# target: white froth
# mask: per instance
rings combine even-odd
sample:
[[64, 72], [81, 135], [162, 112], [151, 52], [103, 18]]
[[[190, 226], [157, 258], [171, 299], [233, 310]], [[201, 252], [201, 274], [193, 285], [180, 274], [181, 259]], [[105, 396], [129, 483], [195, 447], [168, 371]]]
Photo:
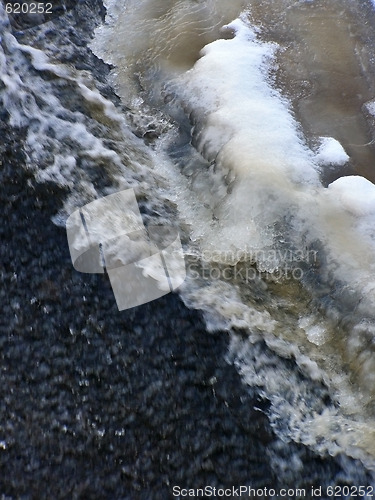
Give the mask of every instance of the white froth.
[[316, 160], [319, 164], [326, 165], [342, 165], [346, 163], [349, 159], [349, 157], [340, 143], [335, 139], [331, 137], [320, 137], [321, 143], [316, 156]]
[[325, 328], [323, 324], [320, 324], [314, 316], [306, 316], [301, 317], [298, 323], [299, 327], [304, 330], [309, 341], [316, 345], [321, 346], [319, 345], [324, 345], [328, 338], [328, 335]]
[[[351, 416], [342, 414], [336, 405], [328, 403], [323, 404], [320, 398], [316, 398], [309, 390], [308, 385], [301, 381], [297, 373], [284, 366], [269, 352], [265, 352], [260, 345], [232, 333], [228, 359], [236, 366], [243, 378], [251, 387], [257, 387], [261, 394], [271, 402], [273, 408], [269, 413], [271, 424], [279, 436], [286, 440], [292, 439], [297, 442], [301, 442], [318, 452], [323, 454], [328, 451], [330, 455], [334, 456], [341, 453], [343, 448], [348, 455], [361, 460], [370, 468], [374, 470], [374, 464], [368, 454], [374, 453], [373, 438], [374, 432], [372, 424]], [[301, 370], [312, 378], [318, 380], [322, 378], [322, 373], [314, 362], [300, 353], [297, 347], [290, 346], [297, 363]], [[354, 406], [359, 402], [354, 399], [350, 401], [349, 408]], [[288, 426], [280, 425], [284, 419], [288, 422]], [[266, 344], [272, 347], [272, 341]]]
[[[288, 103], [275, 88], [270, 75], [278, 49], [276, 44], [259, 42], [256, 30], [241, 18], [227, 26], [237, 34], [232, 40], [219, 40], [205, 47], [202, 56], [193, 69], [182, 77], [175, 85], [189, 111], [193, 111], [196, 121], [195, 136], [198, 149], [209, 159], [215, 160], [217, 171], [201, 178], [200, 192], [195, 191], [198, 182], [192, 187], [176, 168], [157, 158], [155, 169], [175, 185], [165, 194], [178, 205], [182, 217], [191, 227], [191, 238], [204, 252], [228, 250], [236, 255], [244, 251], [257, 255], [259, 269], [273, 273], [283, 261], [282, 253], [276, 253], [275, 262], [269, 262], [267, 248], [274, 248], [276, 225], [283, 223], [280, 239], [286, 225], [292, 245], [299, 247], [320, 241], [328, 257], [328, 263], [321, 263], [331, 270], [337, 282], [343, 280], [360, 294], [365, 286], [372, 287], [371, 266], [372, 196], [372, 189], [361, 180], [355, 183], [355, 192], [350, 193], [350, 180], [332, 183], [328, 190], [322, 187], [318, 178], [318, 163], [344, 164], [348, 158], [338, 141], [326, 137], [317, 157], [306, 145], [299, 126], [290, 110]], [[265, 338], [268, 346], [281, 356], [295, 359], [302, 372], [314, 380], [328, 380], [332, 373], [337, 375], [332, 387], [339, 392], [342, 407], [356, 408], [356, 398], [350, 399], [347, 394], [353, 394], [343, 386], [341, 371], [324, 364], [329, 347], [330, 334], [324, 324], [313, 318], [294, 322], [300, 327], [300, 336], [277, 320], [277, 308], [265, 310], [262, 304], [248, 304], [241, 293], [241, 284], [219, 280], [200, 283], [189, 277], [183, 288], [184, 298], [190, 306], [202, 309], [212, 329], [248, 329], [250, 340]], [[238, 367], [247, 383], [260, 385], [273, 405], [273, 416], [290, 423], [290, 429], [279, 431], [282, 435], [313, 446], [317, 451], [337, 453], [353, 445], [358, 440], [355, 432], [347, 441], [345, 430], [347, 422], [334, 407], [320, 418], [320, 393], [315, 400], [301, 382], [299, 374], [291, 376], [289, 369], [283, 369], [277, 356], [270, 357], [233, 335], [231, 349]], [[49, 108], [45, 109], [41, 120], [43, 124], [29, 139], [29, 146], [40, 155], [37, 143], [51, 125], [61, 141], [72, 139], [81, 142], [85, 157], [97, 157], [120, 166], [121, 158], [99, 137], [94, 137], [83, 123], [69, 124], [49, 118]], [[71, 180], [76, 167], [71, 155], [62, 151], [40, 177], [63, 183]], [[79, 79], [74, 82], [85, 102], [102, 108], [102, 113], [115, 122], [119, 122], [116, 110], [102, 96]], [[73, 84], [74, 78], [52, 67], [42, 54], [26, 49], [37, 71], [52, 71]], [[124, 8], [123, 2], [107, 1], [113, 18]], [[209, 182], [221, 172], [228, 175], [216, 192], [216, 182]], [[148, 196], [157, 197], [157, 189], [151, 181], [146, 187]], [[122, 53], [113, 59], [127, 66]], [[288, 334], [293, 339], [286, 343], [281, 337]], [[81, 196], [77, 193], [76, 205], [82, 205]], [[370, 239], [363, 244], [364, 230]], [[357, 352], [364, 348], [358, 339]], [[246, 282], [248, 290], [254, 285]], [[79, 179], [80, 188], [85, 183]]]
[[[371, 101], [367, 103], [366, 103], [365, 107], [366, 107], [368, 111], [371, 115], [375, 116], [375, 101]], [[375, 0], [374, 1], [375, 3]]]
[[72, 156], [66, 156], [56, 155], [54, 159], [54, 163], [50, 166], [43, 170], [38, 171], [36, 177], [39, 182], [48, 181], [52, 181], [62, 186], [66, 186], [73, 187], [74, 183], [74, 170], [76, 167], [76, 159]]
[[[289, 109], [288, 104], [272, 86], [268, 74], [272, 67], [272, 62], [278, 45], [258, 42], [255, 31], [243, 20], [238, 19], [226, 27], [235, 31], [236, 36], [229, 40], [218, 40], [206, 46], [202, 52], [202, 57], [190, 72], [182, 79], [183, 93], [191, 108], [203, 112], [203, 130], [199, 131], [198, 147], [208, 159], [215, 158], [218, 163], [230, 163], [231, 169], [235, 176], [246, 178], [265, 184], [287, 183], [318, 184], [318, 176], [313, 157], [302, 139], [299, 128]], [[202, 126], [198, 119], [198, 129]]]
[[[152, 179], [156, 185], [154, 174], [149, 170], [152, 162], [142, 142], [132, 134], [125, 117], [114, 105], [111, 101], [102, 96], [95, 86], [95, 79], [86, 71], [79, 71], [68, 65], [56, 63], [41, 49], [19, 43], [11, 33], [10, 28], [5, 30], [0, 41], [0, 79], [4, 85], [1, 95], [4, 106], [8, 113], [10, 126], [25, 127], [27, 134], [23, 145], [26, 155], [26, 165], [35, 175], [36, 182], [52, 182], [69, 188], [70, 193], [65, 201], [63, 210], [52, 219], [62, 226], [66, 218], [75, 208], [99, 197], [98, 184], [92, 177], [92, 172], [99, 179], [108, 178], [112, 179], [112, 187], [102, 188], [111, 191], [136, 186], [140, 192], [144, 189], [149, 191], [149, 186], [144, 179]], [[73, 101], [81, 97], [81, 104], [76, 110]], [[4, 10], [0, 4], [0, 17], [6, 17]], [[71, 91], [72, 103], [68, 102]]]
[[[194, 67], [178, 80], [179, 90], [188, 109], [194, 111], [196, 145], [207, 158], [214, 160], [219, 171], [223, 172], [230, 187], [213, 210], [218, 224], [193, 224], [192, 233], [204, 248], [221, 251], [241, 249], [256, 252], [258, 269], [271, 273], [286, 264], [281, 257], [271, 263], [260, 256], [277, 243], [273, 227], [293, 218], [293, 229], [288, 238], [299, 248], [302, 234], [307, 244], [315, 245], [316, 241], [324, 242], [324, 255], [320, 255], [321, 271], [331, 283], [345, 281], [357, 297], [356, 301], [371, 314], [374, 297], [373, 261], [375, 222], [367, 217], [373, 208], [373, 185], [361, 177], [336, 180], [327, 190], [320, 184], [318, 163], [343, 164], [349, 158], [339, 142], [331, 137], [323, 138], [318, 154], [314, 155], [302, 138], [300, 129], [292, 114], [286, 101], [274, 87], [269, 75], [277, 45], [258, 41], [256, 31], [243, 19], [238, 19], [227, 26], [235, 32], [235, 38], [228, 40], [218, 40], [206, 46]], [[320, 328], [309, 328], [308, 333], [309, 340], [319, 345], [323, 340]], [[361, 297], [365, 289], [367, 293], [365, 300]]]
[[375, 215], [375, 185], [366, 179], [360, 176], [348, 176], [339, 178], [329, 185], [328, 188], [332, 194], [345, 210], [349, 212], [354, 216], [359, 218], [365, 216]]
[[[234, 39], [217, 41], [205, 47], [200, 60], [180, 81], [179, 91], [188, 110], [192, 111], [195, 122], [195, 143], [201, 153], [216, 164], [217, 170], [224, 172], [229, 188], [226, 194], [218, 199], [214, 212], [217, 223], [197, 217], [199, 212], [189, 205], [193, 240], [198, 242], [203, 250], [255, 252], [259, 270], [271, 272], [283, 265], [282, 252], [276, 252], [277, 259], [271, 263], [262, 255], [279, 243], [275, 237], [275, 227], [291, 220], [292, 224], [284, 225], [282, 231], [287, 230], [291, 244], [301, 249], [301, 243], [318, 249], [319, 278], [334, 290], [337, 307], [341, 307], [341, 293], [345, 298], [342, 303], [352, 312], [353, 324], [360, 320], [363, 314], [372, 315], [375, 303], [374, 258], [374, 186], [362, 177], [339, 179], [325, 189], [318, 179], [319, 164], [340, 165], [350, 160], [339, 142], [330, 137], [324, 137], [317, 155], [307, 147], [286, 101], [273, 87], [269, 72], [278, 46], [257, 41], [256, 33], [241, 19], [228, 26], [237, 33]], [[217, 293], [219, 285], [211, 283], [203, 293], [191, 287], [192, 304], [210, 311], [210, 320], [215, 324], [215, 309], [233, 327], [261, 331], [269, 347], [282, 356], [293, 355], [300, 369], [314, 380], [325, 379], [336, 390], [342, 409], [353, 408], [353, 395], [338, 362], [335, 368], [329, 368], [324, 359], [324, 353], [331, 349], [332, 333], [319, 318], [301, 317], [295, 326], [302, 330], [304, 354], [299, 353], [295, 346], [278, 339], [266, 337], [272, 328], [277, 332], [284, 328], [267, 317], [264, 322], [248, 313], [251, 307], [239, 307], [240, 301], [230, 294]], [[300, 415], [294, 423], [294, 437], [312, 445], [318, 435], [329, 435], [332, 431], [330, 419], [338, 414], [334, 408], [327, 419], [321, 419], [315, 428], [316, 419], [313, 415], [307, 430], [303, 428], [304, 415]], [[372, 365], [371, 355], [363, 356], [364, 364], [357, 370], [365, 393], [373, 380], [366, 373]], [[343, 447], [356, 456], [352, 447], [361, 431], [359, 427], [353, 434], [353, 440], [340, 439], [340, 445], [331, 447], [329, 452], [336, 453]], [[352, 364], [358, 352], [367, 352], [363, 338], [355, 354], [350, 348], [350, 340], [343, 337], [342, 346]], [[275, 412], [279, 404], [280, 383], [271, 374], [267, 394], [274, 393]], [[252, 360], [240, 367], [246, 380], [253, 367]], [[293, 416], [294, 407], [285, 405], [282, 411]], [[182, 211], [186, 213], [185, 201], [177, 200]], [[364, 407], [370, 396], [362, 395]], [[347, 425], [345, 417], [341, 417], [343, 429]], [[332, 357], [340, 359], [341, 353], [337, 352]], [[284, 331], [280, 337], [289, 335]]]

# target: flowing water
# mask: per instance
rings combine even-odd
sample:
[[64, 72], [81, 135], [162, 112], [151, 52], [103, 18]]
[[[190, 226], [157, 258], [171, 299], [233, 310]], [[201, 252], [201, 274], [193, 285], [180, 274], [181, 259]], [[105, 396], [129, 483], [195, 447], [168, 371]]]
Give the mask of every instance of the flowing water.
[[[32, 47], [15, 41], [10, 33], [5, 34], [2, 80], [6, 90], [5, 104], [16, 127], [31, 123], [25, 144], [30, 168], [39, 182], [56, 182], [69, 190], [63, 211], [54, 217], [54, 223], [63, 225], [71, 211], [96, 198], [130, 187], [134, 188], [145, 220], [178, 227], [184, 247], [187, 277], [179, 292], [188, 306], [203, 311], [208, 329], [228, 330], [230, 337], [228, 361], [236, 366], [246, 384], [258, 387], [271, 404], [267, 414], [281, 439], [302, 442], [321, 454], [345, 454], [361, 460], [369, 470], [375, 470], [375, 259], [375, 150], [374, 146], [375, 114], [374, 7], [370, 2], [350, 0], [262, 0], [244, 1], [204, 0], [108, 0], [106, 24], [98, 28], [92, 46], [95, 53], [114, 66], [110, 80], [121, 98], [121, 111], [102, 96], [86, 71], [75, 72], [67, 65], [54, 65], [51, 44], [48, 51], [38, 35]], [[81, 96], [79, 106], [63, 93], [57, 99], [51, 85], [57, 77]], [[23, 67], [31, 64], [34, 71], [27, 77]], [[88, 117], [97, 120], [94, 128]]]
[[[272, 404], [269, 416], [280, 434], [334, 455], [342, 450], [374, 467], [375, 452], [374, 399], [375, 392], [374, 309], [375, 189], [371, 181], [375, 180], [373, 134], [374, 62], [372, 58], [375, 18], [370, 4], [343, 1], [204, 1], [130, 1], [109, 3], [108, 25], [99, 29], [93, 47], [98, 54], [114, 65], [113, 84], [146, 138], [153, 134], [154, 170], [170, 181], [164, 195], [176, 205], [184, 238], [188, 277], [180, 293], [189, 306], [204, 310], [208, 327], [228, 329], [231, 333], [230, 360], [235, 363], [247, 383], [261, 386]], [[293, 358], [304, 376], [290, 374], [279, 358]], [[317, 396], [305, 379], [322, 381], [322, 393]], [[321, 404], [326, 389], [331, 402]], [[266, 352], [260, 347], [262, 340], [270, 348]], [[150, 199], [157, 193], [150, 185]]]

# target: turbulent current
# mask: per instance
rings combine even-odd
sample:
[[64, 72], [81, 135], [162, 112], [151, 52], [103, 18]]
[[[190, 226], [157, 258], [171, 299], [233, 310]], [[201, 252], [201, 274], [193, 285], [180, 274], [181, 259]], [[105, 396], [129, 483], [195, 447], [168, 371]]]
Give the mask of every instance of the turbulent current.
[[[184, 242], [188, 277], [179, 292], [189, 306], [204, 310], [208, 328], [229, 329], [231, 337], [228, 359], [236, 365], [247, 384], [260, 386], [271, 403], [270, 417], [281, 436], [303, 442], [319, 451], [335, 454], [341, 451], [363, 460], [372, 469], [375, 465], [374, 403], [375, 387], [374, 316], [375, 294], [375, 206], [373, 129], [374, 113], [374, 62], [371, 57], [374, 21], [371, 5], [356, 2], [282, 1], [226, 2], [222, 1], [132, 2], [109, 2], [107, 24], [97, 30], [94, 50], [115, 67], [111, 80], [153, 152], [153, 172], [168, 180], [162, 194], [175, 205]], [[294, 358], [300, 373], [291, 375], [282, 358]], [[151, 181], [148, 186], [150, 203], [154, 203], [160, 192]], [[311, 389], [310, 380], [322, 382], [322, 394]], [[322, 404], [322, 395], [329, 395], [329, 404]], [[264, 341], [270, 350], [261, 350]]]
[[[145, 220], [177, 227], [183, 244], [187, 276], [179, 292], [187, 306], [203, 311], [208, 330], [227, 330], [231, 339], [227, 362], [234, 364], [246, 385], [255, 386], [270, 403], [267, 414], [281, 440], [301, 442], [320, 454], [344, 454], [360, 460], [370, 471], [375, 471], [375, 149], [375, 70], [374, 49], [375, 9], [371, 2], [352, 0], [230, 0], [109, 0], [105, 24], [98, 28], [91, 46], [96, 55], [112, 65], [111, 82], [121, 99], [120, 109], [103, 97], [86, 71], [74, 72], [66, 64], [53, 64], [53, 52], [39, 47], [40, 35], [33, 47], [17, 42], [9, 32], [5, 37], [7, 68], [1, 77], [7, 92], [5, 103], [14, 125], [21, 126], [33, 120], [25, 141], [29, 167], [39, 182], [55, 182], [68, 189], [64, 209], [54, 217], [54, 224], [64, 225], [73, 210], [87, 202], [129, 187], [134, 188]], [[51, 81], [58, 76], [81, 97], [80, 106], [72, 109], [50, 94]], [[36, 74], [21, 78], [22, 68], [31, 62]], [[93, 166], [102, 170], [106, 183], [96, 183]], [[98, 122], [95, 130], [87, 121], [88, 113]], [[25, 91], [25, 87], [37, 89], [32, 98]]]

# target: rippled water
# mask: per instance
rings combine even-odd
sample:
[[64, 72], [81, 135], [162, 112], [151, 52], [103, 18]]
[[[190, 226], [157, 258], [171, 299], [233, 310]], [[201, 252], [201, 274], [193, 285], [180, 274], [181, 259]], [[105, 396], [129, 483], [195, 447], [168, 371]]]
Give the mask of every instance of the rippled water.
[[[155, 152], [155, 171], [170, 181], [164, 195], [177, 206], [180, 227], [184, 235], [189, 277], [180, 292], [190, 306], [204, 310], [209, 328], [226, 328], [232, 332], [230, 356], [247, 383], [260, 386], [272, 403], [270, 416], [280, 434], [333, 454], [342, 451], [362, 459], [372, 468], [375, 462], [373, 411], [375, 361], [373, 349], [375, 284], [374, 278], [375, 194], [373, 133], [374, 63], [372, 58], [374, 14], [370, 4], [356, 2], [280, 1], [227, 2], [217, 1], [133, 2], [109, 2], [108, 26], [98, 29], [93, 50], [115, 66], [112, 81], [145, 137], [154, 132], [150, 146]], [[320, 395], [313, 391], [307, 379], [323, 382], [332, 403], [322, 404], [325, 388]], [[290, 374], [280, 358], [294, 358], [303, 377]], [[274, 360], [258, 346], [263, 339], [275, 354]], [[150, 184], [150, 199], [157, 194]]]
[[[234, 364], [247, 384], [257, 386], [271, 403], [268, 413], [275, 430], [285, 440], [301, 442], [321, 453], [342, 453], [360, 459], [371, 469], [375, 468], [374, 381], [375, 226], [374, 147], [375, 103], [373, 47], [374, 11], [370, 2], [265, 0], [241, 1], [153, 1], [113, 0], [107, 3], [107, 22], [97, 30], [92, 50], [115, 67], [110, 78], [122, 101], [122, 113], [98, 91], [90, 74], [53, 63], [53, 45], [43, 46], [43, 27], [32, 47], [18, 43], [9, 33], [5, 33], [2, 79], [6, 92], [5, 105], [15, 126], [29, 125], [25, 146], [29, 167], [40, 182], [52, 181], [68, 188], [64, 210], [55, 216], [54, 223], [63, 225], [75, 208], [100, 197], [130, 187], [135, 189], [144, 220], [178, 227], [183, 241], [188, 276], [179, 293], [188, 305], [204, 312], [208, 329], [227, 329], [231, 338], [227, 361]], [[63, 83], [58, 98], [52, 87], [56, 75]], [[71, 102], [73, 87], [81, 102]]]

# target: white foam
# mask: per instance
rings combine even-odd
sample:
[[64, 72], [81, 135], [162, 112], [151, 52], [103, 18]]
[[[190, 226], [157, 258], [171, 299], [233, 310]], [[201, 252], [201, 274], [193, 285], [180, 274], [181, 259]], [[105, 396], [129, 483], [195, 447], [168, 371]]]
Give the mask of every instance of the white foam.
[[[273, 272], [284, 263], [282, 252], [276, 252], [273, 261], [261, 257], [269, 255], [268, 249], [277, 247], [280, 239], [289, 238], [290, 245], [299, 248], [319, 243], [319, 279], [328, 286], [334, 296], [331, 307], [347, 307], [354, 326], [365, 315], [372, 315], [375, 303], [374, 222], [374, 185], [360, 177], [339, 179], [326, 188], [319, 182], [319, 164], [344, 164], [350, 159], [339, 142], [332, 138], [323, 138], [317, 156], [308, 148], [286, 101], [274, 87], [269, 75], [277, 45], [258, 42], [255, 31], [242, 19], [228, 25], [237, 33], [234, 39], [217, 41], [205, 47], [201, 58], [189, 72], [175, 82], [174, 90], [181, 95], [187, 110], [193, 112], [195, 127], [195, 142], [199, 151], [215, 163], [216, 172], [221, 172], [229, 189], [217, 199], [214, 209], [215, 222], [192, 203], [193, 195], [176, 197], [180, 210], [191, 224], [192, 239], [198, 243], [202, 252], [239, 255], [242, 251], [256, 256], [258, 269]], [[212, 283], [203, 289], [188, 283], [183, 292], [195, 306], [210, 312], [209, 319], [212, 325], [250, 329], [261, 332], [272, 350], [282, 356], [293, 356], [301, 370], [314, 380], [325, 379], [335, 393], [344, 411], [352, 411], [356, 404], [363, 408], [371, 401], [373, 379], [371, 374], [373, 362], [364, 335], [355, 350], [351, 348], [351, 335], [343, 332], [340, 347], [331, 350], [337, 330], [330, 328], [319, 318], [303, 317], [289, 323], [275, 322], [274, 318], [249, 314], [256, 308], [244, 300], [246, 283], [239, 297], [222, 290], [222, 283]], [[331, 424], [336, 416], [343, 430], [352, 423], [334, 409], [322, 419], [312, 418], [307, 428], [303, 430], [306, 420], [302, 413], [293, 422], [293, 437], [313, 446], [317, 435], [335, 434]], [[364, 457], [366, 448], [372, 454], [374, 450], [361, 443], [362, 451], [356, 451], [355, 445], [367, 423], [360, 423], [349, 439], [338, 437], [339, 445], [325, 442], [319, 449], [329, 448], [330, 452], [337, 453], [343, 448], [354, 456]], [[274, 373], [269, 376], [267, 394], [274, 394], [275, 413], [279, 408], [293, 420], [293, 405], [282, 405], [277, 396], [280, 385]], [[356, 400], [342, 366], [344, 360], [354, 368], [360, 388]], [[255, 380], [247, 374], [254, 369], [252, 360], [241, 365], [245, 380]], [[303, 346], [304, 355], [296, 351], [297, 338]], [[274, 227], [283, 224], [282, 235], [278, 237]], [[360, 354], [364, 366], [358, 366], [355, 358]], [[272, 331], [281, 338], [269, 338]], [[214, 311], [220, 312], [221, 322], [215, 315]]]
[[345, 210], [349, 212], [354, 216], [358, 218], [365, 216], [375, 215], [375, 185], [366, 179], [360, 176], [348, 176], [339, 178], [329, 185], [328, 188], [332, 194]]
[[66, 186], [73, 187], [74, 183], [74, 170], [76, 167], [76, 159], [72, 156], [66, 156], [56, 155], [54, 159], [54, 163], [50, 166], [45, 169], [38, 172], [36, 177], [39, 182], [48, 181], [52, 181], [62, 186]]
[[320, 137], [321, 143], [316, 156], [316, 160], [319, 164], [326, 165], [342, 165], [346, 163], [349, 159], [349, 157], [340, 143], [335, 139], [331, 137]]
[[[198, 150], [214, 163], [205, 172], [195, 171], [191, 178], [184, 178], [176, 166], [161, 160], [156, 167], [160, 174], [171, 181], [165, 192], [178, 206], [181, 217], [191, 230], [185, 252], [189, 255], [220, 255], [210, 261], [232, 265], [246, 255], [255, 256], [259, 270], [273, 272], [287, 259], [277, 250], [274, 259], [268, 259], [270, 249], [279, 248], [301, 249], [318, 244], [322, 250], [313, 273], [327, 294], [334, 294], [340, 305], [340, 294], [346, 292], [358, 298], [348, 302], [348, 315], [353, 313], [354, 325], [363, 312], [373, 310], [371, 292], [365, 298], [362, 293], [373, 285], [371, 203], [357, 202], [356, 197], [368, 197], [372, 188], [358, 180], [352, 198], [346, 185], [332, 183], [327, 190], [319, 181], [319, 164], [345, 163], [348, 159], [339, 142], [326, 137], [317, 155], [308, 148], [287, 101], [276, 88], [270, 75], [277, 55], [278, 45], [259, 41], [257, 31], [243, 18], [228, 25], [236, 34], [232, 40], [218, 40], [206, 46], [194, 68], [171, 83], [171, 94], [180, 96], [187, 112], [192, 112], [195, 122], [194, 137]], [[305, 302], [300, 289], [289, 301], [282, 291], [276, 300], [268, 290], [263, 303], [262, 288], [254, 283], [189, 276], [182, 289], [183, 298], [189, 305], [203, 310], [209, 326], [213, 329], [246, 328], [250, 339], [232, 336], [231, 353], [240, 372], [248, 383], [260, 385], [272, 403], [271, 421], [283, 438], [304, 442], [320, 452], [335, 454], [347, 449], [354, 457], [368, 453], [375, 455], [374, 447], [363, 442], [362, 428], [372, 433], [373, 426], [363, 424], [360, 417], [372, 393], [363, 394], [361, 384], [354, 390], [349, 376], [362, 372], [357, 367], [348, 375], [357, 356], [367, 350], [368, 337], [354, 329], [351, 336], [328, 322], [320, 313], [312, 316], [311, 295]], [[127, 25], [131, 40], [128, 47], [116, 53], [116, 35], [122, 34], [124, 16], [133, 14], [117, 1], [119, 20], [114, 34], [102, 33], [101, 52], [118, 64], [117, 72], [125, 98], [135, 99], [131, 79], [127, 80], [132, 47], [144, 47], [143, 40]], [[261, 338], [281, 357], [294, 358], [302, 373], [316, 381], [324, 381], [340, 405], [339, 409], [333, 405], [323, 414], [322, 389], [308, 391], [299, 373], [291, 375], [288, 367], [284, 369], [276, 355], [259, 352], [253, 344]], [[169, 11], [162, 29], [157, 28], [158, 46], [167, 52], [170, 48], [162, 43], [172, 15]], [[154, 46], [137, 53], [141, 64], [154, 53]], [[134, 4], [134, 20], [149, 15]], [[342, 415], [354, 411], [353, 433], [346, 435], [352, 421]], [[367, 370], [372, 360], [362, 355]], [[372, 330], [363, 324], [363, 330], [368, 334]], [[162, 150], [165, 145], [161, 139], [157, 146]], [[111, 0], [112, 19], [116, 12]], [[353, 449], [359, 442], [362, 452]], [[286, 296], [291, 289], [285, 284]], [[312, 280], [312, 294], [316, 283]]]
[[[222, 252], [238, 250], [256, 254], [258, 266], [262, 271], [273, 272], [283, 265], [282, 252], [272, 261], [258, 257], [279, 244], [274, 231], [275, 224], [284, 224], [286, 219], [293, 219], [293, 226], [287, 228], [291, 240], [299, 249], [302, 234], [307, 244], [313, 245], [317, 240], [324, 241], [326, 255], [322, 255], [322, 275], [331, 280], [347, 282], [357, 296], [357, 301], [372, 314], [375, 297], [374, 263], [372, 257], [374, 249], [371, 234], [375, 232], [375, 222], [367, 217], [372, 210], [374, 185], [362, 178], [345, 178], [334, 182], [327, 189], [320, 185], [317, 160], [336, 164], [348, 161], [348, 157], [340, 144], [334, 138], [324, 137], [318, 155], [314, 155], [302, 138], [300, 129], [283, 97], [272, 86], [269, 75], [277, 45], [258, 41], [256, 32], [243, 17], [227, 26], [237, 34], [233, 39], [216, 41], [203, 48], [201, 60], [174, 84], [188, 109], [194, 111], [196, 143], [199, 150], [208, 158], [214, 160], [218, 171], [225, 177], [229, 189], [221, 199], [217, 199], [213, 214], [219, 221], [214, 225], [210, 219], [202, 224], [192, 224], [193, 237], [205, 249]], [[361, 297], [364, 289], [368, 292], [366, 298]]]
[[[268, 413], [271, 424], [278, 435], [287, 441], [292, 438], [295, 442], [301, 442], [322, 454], [328, 453], [333, 456], [338, 455], [344, 450], [349, 456], [362, 460], [370, 470], [375, 470], [375, 464], [371, 457], [375, 452], [373, 441], [369, 436], [373, 436], [375, 431], [371, 422], [367, 422], [357, 417], [343, 414], [334, 403], [323, 403], [321, 397], [325, 389], [321, 388], [320, 397], [316, 396], [307, 382], [301, 381], [298, 373], [285, 366], [273, 357], [272, 352], [265, 352], [261, 345], [232, 333], [230, 340], [228, 360], [236, 366], [244, 380], [252, 387], [257, 387], [261, 395], [271, 402], [271, 408]], [[322, 375], [321, 370], [308, 358], [300, 353], [297, 347], [290, 346], [300, 368], [318, 381]], [[349, 406], [354, 406], [360, 403], [354, 397]], [[273, 342], [266, 342], [271, 347]]]
[[[133, 186], [137, 187], [138, 192], [149, 191], [149, 181], [156, 187], [160, 181], [151, 170], [152, 161], [144, 145], [132, 133], [124, 115], [96, 89], [93, 77], [86, 71], [79, 71], [68, 65], [56, 63], [48, 54], [58, 49], [49, 43], [42, 49], [19, 43], [10, 31], [10, 27], [6, 24], [0, 40], [0, 77], [5, 87], [1, 93], [3, 104], [9, 115], [10, 126], [25, 127], [26, 137], [23, 145], [26, 156], [26, 167], [34, 173], [37, 182], [52, 182], [69, 188], [70, 195], [66, 198], [63, 210], [52, 219], [58, 224], [63, 226], [66, 218], [75, 208], [106, 194]], [[109, 187], [98, 188], [97, 179], [112, 179]], [[40, 28], [39, 38], [43, 40], [43, 30], [47, 31], [51, 28], [46, 25]], [[4, 8], [0, 5], [0, 20], [6, 19]], [[74, 99], [78, 100], [81, 96], [80, 105], [75, 110]], [[68, 102], [71, 91], [72, 103]]]
[[[367, 102], [365, 105], [366, 108], [371, 115], [375, 116], [375, 101], [369, 101], [371, 102]], [[375, 3], [375, 0], [374, 1]]]
[[329, 337], [326, 332], [325, 324], [320, 324], [316, 317], [312, 315], [307, 317], [307, 315], [301, 317], [298, 323], [300, 328], [304, 330], [309, 341], [319, 346], [325, 344]]
[[230, 40], [218, 40], [208, 45], [203, 49], [201, 58], [191, 70], [182, 79], [181, 90], [185, 99], [193, 110], [204, 115], [203, 123], [198, 121], [199, 135], [198, 147], [208, 158], [216, 158], [217, 162], [230, 162], [234, 175], [266, 183], [281, 184], [281, 188], [290, 182], [317, 185], [318, 176], [313, 157], [303, 140], [297, 124], [293, 118], [287, 103], [271, 85], [267, 75], [271, 68], [277, 44], [257, 42], [255, 31], [241, 18], [226, 26], [236, 32], [235, 38]]

